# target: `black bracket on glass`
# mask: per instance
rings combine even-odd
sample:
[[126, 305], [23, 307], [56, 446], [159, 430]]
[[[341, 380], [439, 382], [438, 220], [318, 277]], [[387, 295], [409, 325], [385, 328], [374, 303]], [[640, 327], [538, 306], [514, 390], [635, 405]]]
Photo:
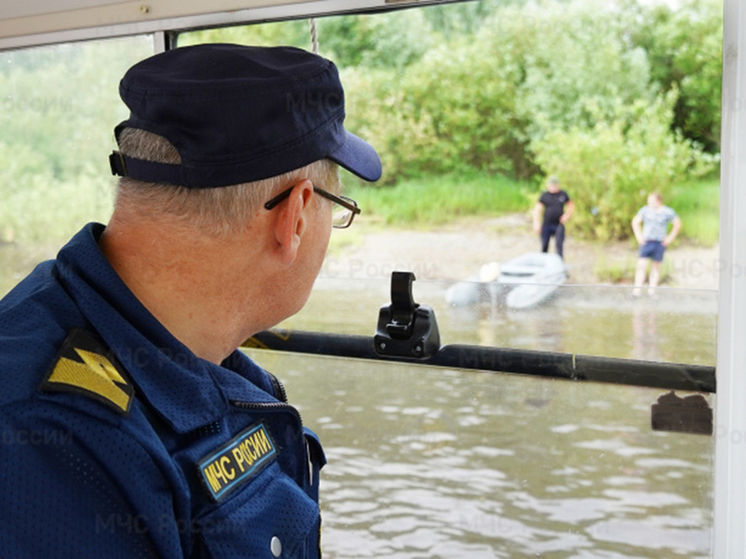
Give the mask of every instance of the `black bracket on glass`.
[[381, 307], [379, 314], [377, 329], [374, 339], [375, 352], [382, 356], [403, 357], [422, 359], [434, 356], [440, 350], [440, 343], [439, 332], [434, 312], [432, 308], [415, 303], [412, 295], [412, 283], [415, 279], [413, 272], [393, 272], [391, 283], [391, 304]]

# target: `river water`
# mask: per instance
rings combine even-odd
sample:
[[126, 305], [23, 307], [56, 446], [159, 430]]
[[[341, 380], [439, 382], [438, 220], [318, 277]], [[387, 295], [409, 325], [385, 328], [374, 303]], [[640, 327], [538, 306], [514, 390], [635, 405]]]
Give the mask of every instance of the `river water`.
[[[714, 437], [651, 431], [650, 408], [664, 390], [400, 364], [249, 350], [250, 355], [285, 382], [291, 402], [298, 406], [306, 424], [320, 435], [329, 459], [322, 476], [323, 547], [326, 558], [549, 558], [710, 557], [711, 544]], [[414, 282], [414, 300], [435, 309], [443, 344], [461, 343], [708, 365], [715, 364], [716, 291], [660, 289], [658, 300], [628, 300], [625, 288], [580, 286], [561, 288], [550, 301], [534, 309], [512, 311], [490, 298], [470, 307], [452, 308], [445, 301], [446, 282]], [[281, 325], [285, 328], [365, 335], [374, 334], [379, 307], [389, 303], [389, 283], [383, 279], [319, 278], [305, 310]], [[55, 253], [50, 249], [5, 246], [0, 252], [0, 286], [3, 292], [27, 273], [34, 261]], [[706, 396], [714, 408], [715, 397]]]
[[[298, 405], [306, 424], [320, 434], [329, 462], [322, 475], [323, 545], [326, 557], [454, 558], [533, 557], [561, 558], [710, 557], [714, 437], [651, 431], [651, 405], [665, 390], [534, 378], [523, 376], [250, 350], [255, 360], [284, 379], [292, 402]], [[604, 287], [566, 287], [542, 307], [518, 312], [487, 301], [469, 308], [453, 309], [444, 302], [445, 282], [414, 282], [414, 299], [435, 309], [443, 343], [466, 343], [714, 365], [716, 292], [659, 289], [659, 300], [627, 300], [627, 289]], [[321, 278], [305, 310], [281, 326], [289, 328], [373, 335], [378, 308], [388, 302], [388, 283], [382, 280], [348, 281]]]

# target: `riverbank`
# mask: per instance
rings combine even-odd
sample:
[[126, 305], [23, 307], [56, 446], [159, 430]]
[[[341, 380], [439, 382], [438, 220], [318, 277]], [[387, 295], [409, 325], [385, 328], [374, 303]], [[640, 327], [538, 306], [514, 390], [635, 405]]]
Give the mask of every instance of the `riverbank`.
[[[388, 277], [393, 270], [412, 270], [419, 279], [454, 281], [476, 276], [484, 264], [492, 261], [501, 263], [528, 252], [540, 250], [538, 238], [532, 231], [530, 217], [526, 214], [508, 214], [503, 216], [487, 218], [464, 218], [450, 224], [423, 229], [407, 230], [383, 226], [374, 220], [358, 219], [350, 230], [334, 232], [331, 248], [322, 270], [322, 276], [333, 277], [368, 278]], [[575, 238], [570, 226], [565, 244], [565, 259], [570, 274], [568, 284], [611, 284], [609, 270], [633, 270], [636, 262], [636, 247], [629, 241], [599, 243]], [[719, 272], [722, 267], [717, 246], [701, 247], [679, 242], [666, 253], [667, 286], [689, 289], [717, 289]]]
[[[333, 232], [330, 249], [321, 272], [322, 277], [359, 278], [388, 278], [393, 270], [413, 271], [418, 279], [456, 281], [476, 276], [484, 264], [490, 262], [504, 262], [522, 254], [539, 250], [538, 237], [532, 233], [529, 215], [516, 213], [492, 218], [463, 218], [447, 225], [416, 229], [403, 229], [386, 226], [373, 219], [358, 218], [350, 229]], [[637, 251], [630, 241], [601, 243], [574, 238], [570, 227], [565, 245], [565, 258], [570, 275], [567, 283], [583, 285], [610, 285], [608, 270], [634, 268]], [[676, 245], [666, 253], [666, 269], [669, 275], [664, 286], [690, 289], [717, 289], [719, 271], [725, 268], [719, 256], [718, 246], [700, 247], [684, 242]], [[0, 243], [0, 293], [4, 294], [33, 269], [38, 262], [53, 257], [63, 242], [27, 243]], [[746, 273], [746, 267], [729, 266], [733, 273]]]

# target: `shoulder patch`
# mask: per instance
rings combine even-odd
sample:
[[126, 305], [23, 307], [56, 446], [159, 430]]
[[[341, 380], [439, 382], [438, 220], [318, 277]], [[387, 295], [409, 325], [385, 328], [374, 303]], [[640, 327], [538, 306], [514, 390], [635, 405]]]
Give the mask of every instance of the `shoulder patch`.
[[50, 369], [41, 386], [41, 390], [78, 393], [98, 401], [125, 416], [129, 414], [131, 404], [134, 393], [134, 387], [126, 377], [123, 368], [104, 344], [96, 338], [81, 329], [75, 328], [68, 334], [56, 359]]
[[263, 423], [259, 423], [248, 428], [222, 446], [216, 449], [198, 462], [198, 467], [205, 486], [212, 498], [217, 501], [255, 476], [276, 458], [278, 451]]

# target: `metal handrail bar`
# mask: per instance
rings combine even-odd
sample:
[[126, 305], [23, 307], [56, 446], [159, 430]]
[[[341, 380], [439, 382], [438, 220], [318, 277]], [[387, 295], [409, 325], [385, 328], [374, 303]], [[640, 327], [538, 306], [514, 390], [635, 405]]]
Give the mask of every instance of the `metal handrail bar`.
[[248, 347], [320, 355], [379, 361], [396, 361], [430, 366], [518, 374], [579, 381], [586, 381], [677, 390], [716, 393], [715, 367], [698, 365], [582, 355], [576, 354], [458, 344], [443, 345], [432, 357], [420, 358], [382, 355], [375, 350], [372, 336], [349, 335], [273, 329], [258, 333], [243, 345]]

